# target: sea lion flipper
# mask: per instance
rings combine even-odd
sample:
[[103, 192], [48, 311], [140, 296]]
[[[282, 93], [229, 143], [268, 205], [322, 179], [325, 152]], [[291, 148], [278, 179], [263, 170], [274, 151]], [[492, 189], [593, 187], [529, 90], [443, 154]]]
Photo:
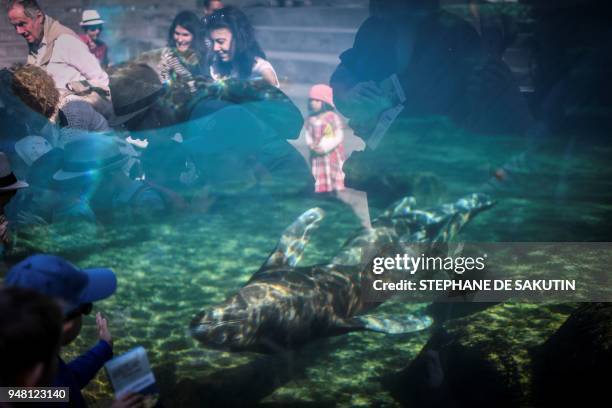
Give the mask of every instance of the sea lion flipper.
[[270, 256], [264, 264], [262, 269], [277, 266], [295, 266], [301, 258], [306, 245], [309, 239], [311, 231], [316, 228], [324, 216], [324, 211], [320, 208], [313, 208], [308, 210], [298, 217], [283, 233], [276, 247]]
[[389, 334], [402, 334], [420, 331], [429, 328], [433, 322], [432, 318], [426, 315], [418, 316], [413, 315], [399, 316], [366, 315], [354, 317], [350, 320], [356, 325], [359, 325], [364, 330], [379, 332]]

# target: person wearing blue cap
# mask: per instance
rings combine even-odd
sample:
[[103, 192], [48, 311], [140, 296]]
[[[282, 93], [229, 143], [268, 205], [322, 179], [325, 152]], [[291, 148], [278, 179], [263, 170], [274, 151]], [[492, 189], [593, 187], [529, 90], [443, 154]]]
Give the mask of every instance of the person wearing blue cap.
[[[116, 291], [116, 276], [112, 270], [104, 268], [80, 269], [62, 258], [50, 255], [37, 254], [29, 257], [17, 264], [10, 270], [5, 279], [5, 285], [33, 289], [58, 300], [63, 309], [64, 317], [61, 342], [62, 346], [68, 345], [79, 335], [82, 324], [82, 315], [91, 313], [93, 302], [110, 297]], [[96, 323], [100, 339], [94, 347], [70, 363], [66, 363], [59, 357], [58, 372], [52, 384], [54, 386], [70, 387], [70, 406], [82, 407], [87, 406], [80, 390], [86, 386], [107, 361], [113, 357], [113, 340], [106, 320], [97, 312]]]

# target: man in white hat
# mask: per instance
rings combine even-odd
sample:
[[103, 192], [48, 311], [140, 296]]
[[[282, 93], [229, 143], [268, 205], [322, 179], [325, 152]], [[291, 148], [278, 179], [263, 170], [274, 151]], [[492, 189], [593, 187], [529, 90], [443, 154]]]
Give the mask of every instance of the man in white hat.
[[80, 35], [81, 40], [87, 45], [90, 51], [98, 60], [102, 67], [106, 68], [109, 64], [108, 51], [108, 46], [100, 39], [103, 28], [104, 22], [97, 10], [84, 10], [80, 24], [84, 32], [84, 33]]
[[11, 244], [8, 227], [8, 221], [4, 213], [4, 208], [15, 195], [17, 190], [18, 190], [29, 186], [26, 182], [17, 180], [11, 169], [11, 166], [7, 157], [4, 152], [0, 152], [0, 255], [4, 254]]
[[[83, 95], [86, 90], [101, 92], [100, 98], [107, 98], [109, 78], [96, 58], [75, 32], [44, 13], [35, 0], [9, 0], [7, 7], [9, 20], [15, 31], [25, 39], [29, 48], [27, 63], [31, 65], [39, 66], [49, 73], [55, 82], [56, 88], [63, 92], [77, 92]], [[101, 108], [95, 108], [103, 113]]]

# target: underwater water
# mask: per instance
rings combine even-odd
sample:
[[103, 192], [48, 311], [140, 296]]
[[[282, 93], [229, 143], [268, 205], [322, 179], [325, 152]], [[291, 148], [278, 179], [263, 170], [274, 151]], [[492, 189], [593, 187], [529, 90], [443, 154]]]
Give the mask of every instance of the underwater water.
[[[82, 267], [104, 266], [112, 268], [118, 276], [117, 294], [93, 307], [107, 316], [115, 341], [115, 356], [141, 344], [146, 349], [166, 406], [288, 405], [345, 406], [399, 406], [383, 381], [408, 366], [430, 338], [430, 332], [396, 335], [361, 332], [316, 341], [297, 351], [270, 356], [217, 351], [203, 347], [187, 333], [190, 320], [200, 311], [218, 303], [237, 291], [255, 273], [275, 246], [282, 231], [306, 209], [320, 205], [327, 214], [308, 245], [300, 265], [320, 264], [331, 258], [361, 224], [349, 207], [338, 200], [293, 194], [279, 197], [225, 197], [209, 211], [137, 225], [105, 227], [94, 236], [81, 229], [57, 232], [32, 233], [20, 242], [29, 250], [60, 254]], [[548, 140], [531, 153], [524, 168], [518, 169], [511, 183], [491, 192], [498, 204], [476, 217], [457, 237], [458, 242], [487, 242], [610, 241], [609, 226], [612, 220], [612, 173], [611, 148], [595, 140], [566, 137]], [[398, 176], [418, 173], [421, 181], [411, 192], [422, 203], [451, 202], [466, 194], [480, 191], [494, 169], [504, 164], [508, 159], [525, 151], [523, 142], [511, 137], [496, 136], [486, 137], [448, 131], [444, 126], [394, 147], [396, 154], [383, 164], [388, 169], [396, 169]], [[469, 338], [475, 348], [487, 349], [491, 364], [506, 364], [511, 359], [519, 389], [528, 394], [530, 379], [530, 349], [542, 344], [565, 320], [576, 305], [534, 304], [509, 301], [445, 323], [450, 329], [474, 330]], [[85, 317], [83, 331], [77, 341], [62, 352], [65, 359], [79, 355], [97, 340], [94, 315]], [[103, 406], [113, 392], [103, 371], [84, 391], [93, 406]], [[376, 312], [395, 314], [417, 313], [427, 305], [411, 303], [404, 298], [385, 303]], [[372, 219], [383, 209], [375, 190], [369, 196]], [[373, 163], [369, 174], [377, 174], [380, 163]]]

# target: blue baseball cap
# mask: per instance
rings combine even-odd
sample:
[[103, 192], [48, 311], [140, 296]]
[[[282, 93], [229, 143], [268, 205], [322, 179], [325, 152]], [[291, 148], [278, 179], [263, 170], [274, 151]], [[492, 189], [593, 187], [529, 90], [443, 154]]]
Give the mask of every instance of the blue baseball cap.
[[51, 255], [37, 254], [29, 257], [14, 266], [7, 275], [4, 282], [6, 286], [13, 286], [33, 289], [51, 297], [59, 298], [64, 304], [64, 313], [68, 314], [86, 303], [90, 303], [110, 297], [116, 291], [116, 276], [112, 270], [104, 268], [80, 269], [61, 257]]

